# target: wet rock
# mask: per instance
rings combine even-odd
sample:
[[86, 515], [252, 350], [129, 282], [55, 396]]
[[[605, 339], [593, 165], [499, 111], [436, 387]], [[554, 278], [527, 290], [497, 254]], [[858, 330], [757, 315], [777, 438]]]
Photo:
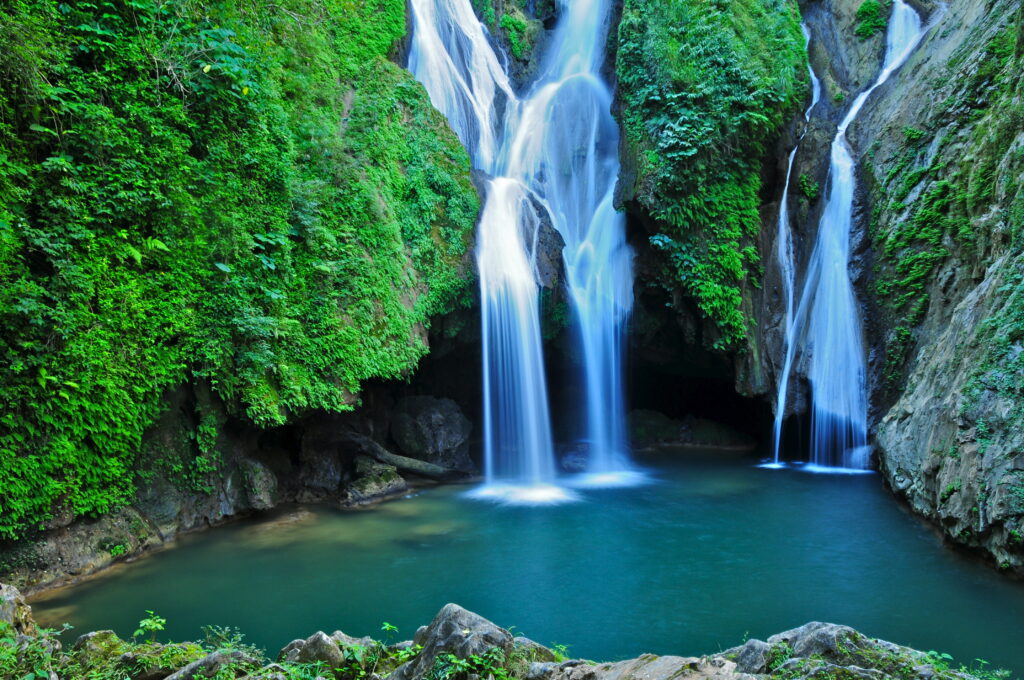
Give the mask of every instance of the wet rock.
[[247, 665], [256, 666], [257, 662], [243, 652], [236, 650], [218, 650], [190, 664], [166, 677], [166, 680], [195, 680], [203, 678], [210, 678], [216, 676], [221, 669], [230, 665]]
[[344, 655], [337, 641], [322, 631], [319, 631], [305, 640], [298, 639], [291, 642], [279, 652], [278, 660], [283, 662], [306, 663], [322, 662], [329, 668], [338, 668], [344, 665]]
[[557, 657], [552, 650], [526, 637], [517, 636], [513, 640], [513, 645], [516, 652], [523, 655], [532, 662], [553, 662], [557, 661]]
[[451, 469], [468, 472], [475, 470], [468, 453], [472, 424], [463, 414], [456, 403], [449, 399], [441, 399], [429, 396], [406, 397], [396, 404], [390, 427], [391, 436], [405, 455]]
[[534, 241], [528, 244], [532, 248], [534, 265], [536, 269], [537, 280], [541, 287], [554, 290], [558, 288], [564, 280], [564, 262], [563, 253], [565, 246], [565, 242], [562, 236], [554, 227], [547, 209], [540, 202], [535, 202], [534, 206], [538, 219], [537, 232], [533, 235]]
[[267, 510], [275, 507], [278, 488], [278, 480], [272, 471], [263, 463], [248, 459], [240, 461], [239, 468], [244, 482], [247, 504], [252, 510]]
[[430, 624], [419, 629], [414, 638], [414, 643], [424, 647], [418, 656], [400, 667], [390, 676], [388, 680], [416, 680], [427, 675], [433, 667], [435, 658], [441, 653], [450, 653], [461, 659], [483, 654], [496, 647], [506, 655], [513, 649], [513, 636], [506, 630], [479, 616], [455, 604], [448, 604], [438, 613]]
[[34, 621], [31, 614], [31, 608], [26, 603], [22, 595], [18, 589], [10, 585], [0, 584], [0, 622], [10, 624], [17, 634], [28, 635], [33, 634], [36, 630]]
[[358, 456], [356, 460], [355, 479], [347, 484], [345, 491], [346, 495], [345, 503], [352, 505], [359, 505], [404, 492], [408, 489], [407, 481], [399, 474], [395, 466], [379, 462], [366, 456]]

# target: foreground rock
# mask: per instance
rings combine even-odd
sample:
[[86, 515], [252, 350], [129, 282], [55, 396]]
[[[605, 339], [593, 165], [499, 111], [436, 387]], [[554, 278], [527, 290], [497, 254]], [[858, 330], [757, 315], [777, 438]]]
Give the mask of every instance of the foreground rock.
[[517, 637], [486, 619], [455, 604], [445, 605], [429, 625], [419, 628], [413, 641], [388, 646], [368, 638], [354, 638], [338, 630], [329, 635], [322, 631], [287, 644], [272, 663], [262, 653], [235, 640], [227, 644], [128, 642], [107, 630], [84, 635], [66, 652], [51, 633], [36, 630], [29, 610], [16, 588], [0, 584], [0, 647], [16, 651], [0, 671], [13, 673], [9, 677], [31, 677], [44, 668], [50, 680], [117, 677], [126, 680], [193, 680], [197, 678], [246, 678], [250, 680], [290, 680], [297, 678], [340, 680], [363, 678], [374, 680], [473, 680], [493, 677], [526, 680], [881, 680], [971, 680], [976, 677], [962, 671], [952, 671], [929, 654], [866, 636], [846, 626], [816, 622], [769, 637], [767, 641], [753, 640], [721, 653], [698, 657], [644, 655], [612, 664], [560, 659], [557, 653], [527, 638]]

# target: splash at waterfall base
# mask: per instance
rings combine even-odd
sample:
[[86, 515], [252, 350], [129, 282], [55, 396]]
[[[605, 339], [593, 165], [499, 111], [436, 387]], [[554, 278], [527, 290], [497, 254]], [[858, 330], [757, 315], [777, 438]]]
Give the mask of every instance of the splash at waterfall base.
[[574, 499], [557, 479], [542, 340], [535, 252], [541, 224], [546, 218], [562, 237], [565, 280], [576, 344], [583, 360], [584, 414], [576, 438], [588, 442], [587, 473], [578, 483], [583, 486], [624, 486], [643, 480], [631, 467], [624, 429], [625, 417], [622, 378], [623, 339], [632, 304], [632, 254], [625, 242], [624, 216], [613, 208], [614, 187], [618, 177], [618, 129], [611, 115], [612, 94], [601, 76], [612, 3], [593, 0], [563, 3], [537, 78], [521, 98], [513, 90], [506, 69], [507, 55], [497, 53], [485, 27], [476, 17], [469, 0], [415, 0], [409, 68], [426, 87], [435, 106], [444, 113], [479, 169], [491, 175], [478, 230], [477, 261], [481, 294], [485, 486], [473, 496], [510, 502], [549, 503]]

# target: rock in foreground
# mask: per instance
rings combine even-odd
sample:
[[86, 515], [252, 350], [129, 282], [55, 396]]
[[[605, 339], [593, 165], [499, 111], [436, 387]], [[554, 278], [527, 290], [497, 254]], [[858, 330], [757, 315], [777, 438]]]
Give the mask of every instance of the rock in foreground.
[[645, 655], [611, 664], [567, 659], [535, 642], [518, 636], [455, 604], [445, 605], [429, 625], [419, 628], [413, 641], [389, 645], [367, 638], [355, 638], [337, 630], [329, 635], [321, 631], [287, 644], [272, 663], [236, 638], [209, 640], [204, 644], [123, 641], [110, 631], [85, 634], [65, 652], [51, 632], [37, 630], [18, 590], [0, 583], [0, 648], [12, 651], [0, 657], [0, 670], [5, 678], [44, 677], [53, 680], [89, 678], [117, 678], [125, 680], [184, 680], [188, 678], [245, 678], [249, 680], [289, 680], [295, 678], [331, 680], [479, 680], [704, 680], [883, 680], [890, 677], [905, 680], [970, 680], [975, 677], [964, 671], [952, 671], [944, 661], [923, 652], [868, 637], [846, 626], [816, 622], [770, 637], [767, 641], [749, 640], [741, 646], [714, 655], [695, 657]]

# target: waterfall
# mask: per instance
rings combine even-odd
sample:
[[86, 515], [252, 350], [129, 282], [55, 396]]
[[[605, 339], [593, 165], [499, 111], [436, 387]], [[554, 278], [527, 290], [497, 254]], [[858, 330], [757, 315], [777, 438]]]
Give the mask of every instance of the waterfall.
[[807, 313], [805, 348], [810, 354], [808, 374], [812, 398], [812, 463], [819, 468], [865, 469], [868, 465], [866, 368], [859, 309], [849, 274], [850, 241], [853, 206], [856, 188], [855, 162], [846, 134], [868, 99], [908, 58], [924, 34], [920, 15], [903, 0], [894, 0], [887, 36], [886, 52], [881, 72], [872, 86], [858, 96], [839, 125], [831, 149], [828, 191], [797, 314], [797, 321]]
[[[785, 183], [781, 199], [777, 224], [776, 255], [779, 263], [785, 301], [784, 364], [779, 380], [773, 428], [773, 467], [780, 467], [780, 454], [782, 427], [785, 411], [789, 380], [795, 355], [797, 326], [795, 316], [795, 255], [788, 207], [793, 168], [800, 144], [806, 134], [811, 113], [819, 101], [821, 92], [820, 82], [808, 58], [807, 68], [812, 86], [812, 96], [810, 104], [804, 113], [805, 127], [788, 157]], [[807, 49], [810, 45], [810, 34], [806, 25], [801, 25]]]
[[618, 128], [611, 114], [612, 94], [601, 77], [611, 4], [605, 0], [562, 0], [561, 17], [542, 71], [515, 120], [508, 149], [508, 174], [519, 178], [547, 208], [553, 224], [565, 242], [563, 254], [573, 325], [573, 332], [581, 352], [585, 390], [585, 431], [580, 433], [588, 448], [587, 476], [576, 482], [590, 486], [620, 485], [637, 479], [628, 462], [622, 380], [623, 335], [632, 305], [632, 254], [625, 242], [624, 216], [613, 208], [613, 192], [619, 173]]
[[413, 34], [408, 65], [471, 154], [475, 166], [490, 175], [478, 232], [477, 257], [482, 304], [485, 485], [478, 495], [516, 502], [556, 502], [573, 498], [573, 493], [557, 485], [541, 340], [538, 289], [532, 247], [546, 217], [565, 240], [564, 259], [575, 332], [583, 360], [587, 399], [584, 438], [589, 442], [588, 481], [614, 483], [630, 477], [624, 426], [621, 359], [624, 329], [632, 304], [631, 254], [625, 243], [624, 220], [611, 204], [618, 173], [618, 130], [611, 115], [612, 96], [600, 75], [610, 15], [610, 0], [560, 0], [560, 18], [538, 77], [524, 99], [516, 96], [485, 27], [475, 17], [469, 0], [412, 0]]

